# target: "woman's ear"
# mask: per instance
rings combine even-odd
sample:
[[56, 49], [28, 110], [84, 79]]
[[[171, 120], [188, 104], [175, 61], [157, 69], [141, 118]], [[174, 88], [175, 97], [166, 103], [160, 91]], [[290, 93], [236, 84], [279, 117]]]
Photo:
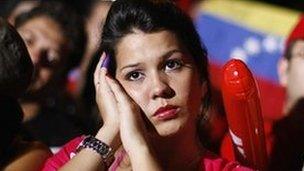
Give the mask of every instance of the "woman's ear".
[[281, 86], [286, 87], [287, 82], [288, 78], [288, 68], [289, 62], [286, 58], [282, 57], [279, 61], [277, 65], [277, 70], [279, 78], [279, 83], [280, 81]]

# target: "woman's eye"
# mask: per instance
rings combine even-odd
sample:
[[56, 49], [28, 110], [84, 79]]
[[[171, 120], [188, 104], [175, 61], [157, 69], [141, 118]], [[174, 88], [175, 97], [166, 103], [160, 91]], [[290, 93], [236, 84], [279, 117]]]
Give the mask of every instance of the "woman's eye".
[[182, 66], [182, 62], [177, 60], [170, 60], [166, 62], [165, 65], [165, 70], [169, 70], [169, 71], [178, 69]]
[[33, 35], [26, 32], [23, 33], [25, 34], [21, 34], [24, 41], [27, 46], [31, 46], [34, 42], [34, 36]]
[[33, 39], [30, 37], [25, 37], [24, 40], [25, 44], [29, 46], [31, 46], [33, 43]]
[[142, 78], [143, 76], [143, 74], [137, 71], [132, 71], [134, 72], [129, 72], [131, 73], [127, 74], [127, 79], [132, 81], [136, 81]]

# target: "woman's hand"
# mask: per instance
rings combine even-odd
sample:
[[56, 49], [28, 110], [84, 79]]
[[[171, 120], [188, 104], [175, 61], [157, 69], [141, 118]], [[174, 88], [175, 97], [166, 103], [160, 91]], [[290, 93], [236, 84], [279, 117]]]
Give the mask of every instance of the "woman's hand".
[[103, 120], [104, 125], [118, 127], [119, 123], [119, 118], [117, 104], [115, 97], [109, 85], [106, 80], [107, 74], [107, 67], [101, 65], [105, 63], [110, 59], [106, 59], [106, 55], [107, 54], [103, 53], [95, 70], [94, 75], [94, 81], [96, 96], [96, 102], [102, 118]]
[[120, 127], [120, 137], [122, 141], [124, 148], [127, 152], [127, 153], [131, 153], [136, 149], [147, 146], [147, 141], [145, 136], [146, 132], [144, 124], [143, 119], [140, 112], [140, 108], [131, 98], [125, 91], [122, 86], [118, 83], [118, 81], [110, 77], [106, 77], [106, 80], [112, 91], [114, 95], [116, 100], [119, 113]]
[[152, 152], [151, 146], [149, 146], [148, 139], [146, 135], [147, 131], [141, 114], [140, 108], [131, 98], [125, 91], [121, 85], [114, 79], [110, 77], [106, 77], [106, 80], [112, 91], [116, 99], [119, 113], [120, 127], [119, 126], [120, 132], [120, 137], [124, 148], [128, 155], [130, 159], [133, 170], [152, 170], [154, 171], [161, 170], [157, 161], [155, 157]]
[[117, 149], [120, 143], [119, 136], [119, 113], [116, 99], [107, 81], [106, 82], [107, 72], [107, 68], [104, 63], [108, 63], [109, 58], [108, 56], [107, 58], [105, 53], [103, 53], [97, 66], [94, 73], [94, 82], [96, 94], [96, 102], [101, 115], [103, 121], [103, 125], [101, 129], [97, 132], [96, 138], [97, 138], [111, 146], [114, 150]]
[[140, 108], [131, 98], [125, 91], [118, 81], [114, 79], [109, 75], [107, 73], [107, 68], [101, 65], [110, 58], [106, 56], [104, 52], [98, 64], [94, 74], [94, 82], [96, 90], [96, 101], [98, 105], [102, 117], [104, 121], [104, 126], [100, 130], [96, 136], [98, 138], [106, 143], [107, 143], [109, 135], [113, 135], [113, 131], [118, 130], [123, 147], [127, 153], [131, 161], [133, 171], [134, 170], [159, 170], [158, 165], [154, 157], [151, 152], [152, 151], [149, 147], [146, 136], [146, 131], [141, 113]]

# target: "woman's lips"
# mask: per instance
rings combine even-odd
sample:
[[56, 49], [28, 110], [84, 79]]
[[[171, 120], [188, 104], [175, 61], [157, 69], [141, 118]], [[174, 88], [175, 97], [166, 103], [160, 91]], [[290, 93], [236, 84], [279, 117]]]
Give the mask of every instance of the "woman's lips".
[[164, 106], [166, 107], [161, 107], [154, 113], [153, 117], [155, 117], [159, 120], [168, 120], [176, 118], [179, 115], [177, 115], [180, 109], [179, 107], [175, 106]]

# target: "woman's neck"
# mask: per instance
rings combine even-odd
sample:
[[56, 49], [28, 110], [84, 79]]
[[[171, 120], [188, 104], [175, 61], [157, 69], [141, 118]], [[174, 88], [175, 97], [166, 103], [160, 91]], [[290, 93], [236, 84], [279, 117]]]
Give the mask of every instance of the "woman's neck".
[[153, 139], [152, 145], [156, 155], [163, 168], [166, 170], [196, 170], [199, 168], [201, 156], [204, 154], [204, 149], [200, 143], [197, 135], [196, 134], [196, 128], [190, 128], [193, 130], [189, 131], [181, 132], [177, 135], [165, 139], [163, 138], [159, 138]]

